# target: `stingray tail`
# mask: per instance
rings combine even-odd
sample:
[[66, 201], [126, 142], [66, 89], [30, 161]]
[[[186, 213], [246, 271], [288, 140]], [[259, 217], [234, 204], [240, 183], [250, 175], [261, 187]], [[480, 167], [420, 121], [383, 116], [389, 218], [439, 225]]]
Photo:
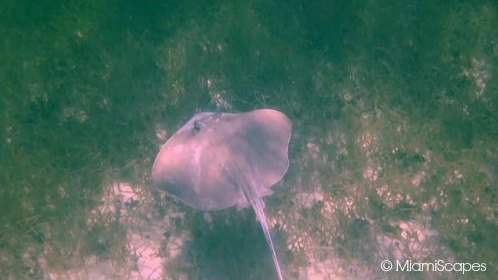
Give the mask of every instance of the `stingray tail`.
[[266, 240], [271, 250], [272, 256], [273, 261], [279, 278], [279, 280], [283, 280], [283, 278], [279, 262], [275, 251], [267, 222], [266, 216], [263, 209], [264, 207], [264, 203], [262, 199], [258, 195], [251, 190], [255, 189], [250, 186], [245, 186], [247, 187], [243, 187], [245, 196], [250, 202], [262, 227], [264, 234]]

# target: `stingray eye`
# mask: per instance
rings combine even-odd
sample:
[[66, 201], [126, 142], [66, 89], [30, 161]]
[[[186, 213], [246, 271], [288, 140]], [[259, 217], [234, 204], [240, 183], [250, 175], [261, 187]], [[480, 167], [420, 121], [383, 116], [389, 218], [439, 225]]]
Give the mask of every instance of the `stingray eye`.
[[194, 134], [198, 134], [196, 133], [200, 132], [201, 128], [201, 124], [197, 119], [195, 122], [194, 120], [193, 126], [193, 130]]

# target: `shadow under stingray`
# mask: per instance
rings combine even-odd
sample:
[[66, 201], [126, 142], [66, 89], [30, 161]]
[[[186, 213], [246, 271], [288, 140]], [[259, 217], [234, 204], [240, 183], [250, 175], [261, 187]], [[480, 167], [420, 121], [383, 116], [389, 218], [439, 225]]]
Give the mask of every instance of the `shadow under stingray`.
[[[184, 247], [184, 257], [195, 267], [187, 272], [188, 279], [218, 280], [245, 279], [279, 279], [272, 264], [272, 258], [260, 226], [253, 212], [249, 209], [238, 211], [234, 209], [228, 209], [224, 211], [209, 212], [210, 219], [206, 219], [206, 213], [200, 212], [192, 213], [187, 225], [191, 232], [192, 238]], [[283, 248], [286, 246], [281, 246], [282, 236], [277, 234], [276, 247]], [[278, 250], [280, 258], [285, 259], [282, 255], [286, 250]], [[273, 236], [277, 232], [273, 231]]]

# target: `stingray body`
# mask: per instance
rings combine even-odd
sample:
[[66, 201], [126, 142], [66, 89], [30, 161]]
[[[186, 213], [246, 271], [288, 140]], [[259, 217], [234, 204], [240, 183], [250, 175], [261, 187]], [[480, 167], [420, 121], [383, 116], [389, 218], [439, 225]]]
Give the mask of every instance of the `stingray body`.
[[262, 109], [244, 113], [214, 113], [210, 112], [198, 113], [173, 135], [162, 147], [156, 158], [152, 170], [152, 177], [154, 186], [167, 192], [189, 206], [199, 210], [217, 210], [235, 206], [242, 209], [250, 204], [254, 210], [263, 230], [265, 237], [270, 248], [279, 279], [283, 279], [280, 267], [273, 245], [266, 219], [262, 197], [272, 195], [271, 186], [280, 180], [288, 169], [289, 163], [287, 154], [291, 131], [291, 122], [283, 113], [269, 109]]

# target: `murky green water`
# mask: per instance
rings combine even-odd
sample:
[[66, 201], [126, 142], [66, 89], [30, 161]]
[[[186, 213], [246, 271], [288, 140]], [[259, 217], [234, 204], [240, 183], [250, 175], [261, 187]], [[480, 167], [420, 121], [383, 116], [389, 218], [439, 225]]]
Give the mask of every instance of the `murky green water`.
[[[266, 107], [278, 109], [293, 119], [289, 172], [265, 203], [286, 279], [456, 279], [493, 279], [498, 271], [498, 175], [498, 28], [498, 8], [495, 1], [331, 1], [295, 1], [167, 1], [152, 3], [101, 1], [73, 3], [65, 1], [35, 2], [4, 1], [0, 5], [0, 270], [1, 279], [239, 279], [276, 279], [268, 249], [252, 212], [233, 209], [205, 214], [194, 211], [150, 189], [150, 167], [161, 144], [197, 111], [245, 111]], [[485, 264], [485, 271], [459, 272], [383, 272], [379, 266], [384, 259], [430, 263], [436, 260]]]

